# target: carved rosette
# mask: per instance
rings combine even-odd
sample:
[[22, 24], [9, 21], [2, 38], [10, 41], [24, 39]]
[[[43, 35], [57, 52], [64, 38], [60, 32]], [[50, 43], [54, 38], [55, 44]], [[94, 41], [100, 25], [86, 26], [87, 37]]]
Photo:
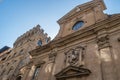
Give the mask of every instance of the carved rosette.
[[68, 52], [65, 53], [65, 62], [66, 66], [79, 66], [83, 65], [83, 60], [84, 54], [83, 56], [84, 52], [84, 48], [82, 47], [78, 47], [74, 49], [70, 49]]
[[102, 49], [106, 47], [109, 47], [110, 46], [109, 41], [109, 36], [107, 35], [105, 36], [104, 36], [97, 38], [98, 49]]

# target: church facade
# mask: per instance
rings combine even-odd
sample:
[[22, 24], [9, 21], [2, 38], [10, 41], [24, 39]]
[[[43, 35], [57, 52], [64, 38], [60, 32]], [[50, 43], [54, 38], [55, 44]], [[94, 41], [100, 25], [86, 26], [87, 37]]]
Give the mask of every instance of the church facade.
[[[28, 63], [18, 69], [17, 73], [19, 73], [9, 80], [120, 80], [120, 53], [120, 14], [118, 14], [108, 15], [103, 12], [106, 8], [106, 7], [103, 0], [93, 0], [82, 5], [78, 5], [64, 16], [58, 20], [58, 24], [60, 25], [60, 29], [57, 35], [52, 41], [48, 41], [48, 43], [43, 44], [44, 39], [50, 39], [46, 37], [41, 38], [43, 39], [38, 42], [39, 46], [30, 49], [28, 54], [30, 57]], [[19, 42], [19, 38], [17, 41], [14, 45], [17, 46], [20, 41]], [[41, 39], [36, 37], [36, 41], [37, 40]], [[29, 45], [27, 49], [26, 47], [26, 51], [29, 47]], [[0, 78], [4, 80], [6, 79]]]
[[106, 8], [105, 4], [104, 4], [103, 0], [94, 0], [81, 5], [79, 5], [73, 9], [60, 19], [58, 21], [60, 28], [59, 32], [55, 39], [48, 44], [31, 51], [30, 54], [32, 57], [32, 59], [29, 65], [31, 68], [28, 75], [28, 79], [26, 80], [119, 80], [120, 78], [120, 60], [119, 55], [120, 49], [120, 14], [108, 15], [103, 12]]

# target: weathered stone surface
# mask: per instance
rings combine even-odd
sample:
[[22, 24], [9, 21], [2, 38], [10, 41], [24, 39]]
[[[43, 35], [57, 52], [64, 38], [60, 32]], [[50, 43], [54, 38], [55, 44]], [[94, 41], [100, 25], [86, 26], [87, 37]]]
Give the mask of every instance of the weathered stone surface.
[[[58, 21], [60, 28], [58, 35], [53, 40], [48, 43], [45, 42], [45, 39], [50, 39], [47, 35], [43, 30], [38, 28], [41, 26], [37, 25], [36, 27], [19, 37], [14, 44], [14, 47], [8, 56], [6, 60], [1, 62], [0, 67], [0, 80], [5, 80], [9, 78], [11, 80], [15, 80], [19, 78], [21, 75], [21, 80], [120, 80], [120, 53], [119, 55], [120, 49], [120, 18], [120, 14], [115, 14], [110, 16], [103, 13], [103, 12], [106, 8], [105, 4], [104, 4], [103, 0], [94, 0], [81, 5], [79, 5], [76, 7], [71, 11], [60, 19]], [[77, 29], [78, 30], [73, 30], [73, 26], [79, 21], [83, 21], [84, 25]], [[43, 40], [43, 45], [39, 46], [38, 47], [36, 43], [39, 39]], [[6, 53], [0, 54], [0, 58], [2, 58], [2, 56], [7, 56], [7, 51]], [[7, 72], [11, 72], [10, 74], [6, 76]], [[13, 64], [14, 69], [11, 69], [11, 68]]]
[[[30, 58], [29, 51], [30, 51], [36, 48], [37, 47], [38, 47], [37, 41], [38, 42], [40, 40], [42, 41], [42, 45], [47, 45], [45, 44], [49, 43], [50, 39], [50, 37], [48, 37], [46, 33], [43, 32], [43, 29], [40, 29], [40, 25], [38, 25], [35, 27], [29, 31], [28, 31], [22, 35], [15, 41], [14, 46], [13, 48], [8, 50], [3, 53], [0, 54], [0, 59], [3, 59], [1, 60], [0, 61], [0, 80], [15, 80], [19, 78], [21, 78], [25, 80], [27, 80], [29, 75], [28, 75], [31, 70], [32, 65], [30, 65], [34, 63], [31, 61], [30, 63], [31, 56]], [[31, 73], [31, 79], [32, 77], [32, 71]], [[48, 42], [45, 41], [48, 40]], [[36, 65], [38, 63], [37, 61]], [[34, 74], [34, 69], [33, 72]], [[40, 65], [40, 62], [39, 63]], [[8, 76], [5, 76], [6, 75]]]
[[[118, 53], [119, 53], [120, 44], [119, 40], [120, 24], [120, 14], [109, 16], [103, 13], [103, 10], [106, 9], [106, 8], [102, 0], [94, 0], [92, 1], [82, 5], [80, 5], [75, 8], [67, 14], [61, 18], [58, 22], [60, 25], [60, 30], [58, 34], [54, 40], [50, 43], [44, 46], [37, 48], [36, 49], [31, 51], [30, 54], [32, 56], [37, 58], [35, 59], [41, 58], [47, 63], [43, 65], [49, 65], [46, 69], [42, 67], [39, 74], [41, 76], [37, 79], [48, 80], [118, 80], [120, 79], [119, 74], [119, 61], [120, 61], [117, 56], [120, 56]], [[81, 72], [80, 73], [78, 69], [78, 74], [76, 68], [77, 69], [82, 67], [90, 71], [92, 73], [87, 76], [83, 76], [79, 75]], [[56, 53], [56, 57], [54, 58], [55, 62], [51, 64], [50, 65], [48, 64], [49, 60], [49, 55], [51, 55], [52, 57], [51, 50], [55, 50], [53, 49], [57, 49]], [[76, 31], [72, 30], [73, 25], [79, 21], [84, 21], [84, 25]], [[51, 73], [49, 74], [45, 72], [48, 67], [50, 68]], [[76, 50], [80, 45], [82, 49]], [[69, 68], [71, 66], [76, 67], [75, 69]], [[43, 54], [45, 56], [46, 54], [46, 57], [42, 58]], [[68, 70], [67, 72], [67, 68], [68, 66]], [[92, 8], [89, 7], [93, 6], [92, 7]], [[40, 57], [35, 57], [38, 56]], [[80, 76], [75, 76], [78, 75]]]

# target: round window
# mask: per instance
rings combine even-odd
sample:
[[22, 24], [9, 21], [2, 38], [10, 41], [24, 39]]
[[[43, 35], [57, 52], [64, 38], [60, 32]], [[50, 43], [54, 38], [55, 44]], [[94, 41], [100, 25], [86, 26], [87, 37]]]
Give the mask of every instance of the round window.
[[75, 24], [72, 28], [72, 30], [77, 30], [84, 25], [84, 22], [83, 21], [79, 21], [76, 23]]

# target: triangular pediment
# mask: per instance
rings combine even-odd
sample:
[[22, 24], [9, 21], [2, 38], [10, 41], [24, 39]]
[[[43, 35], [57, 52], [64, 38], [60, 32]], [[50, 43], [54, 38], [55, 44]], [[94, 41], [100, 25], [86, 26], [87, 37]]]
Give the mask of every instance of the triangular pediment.
[[73, 66], [68, 66], [68, 67], [64, 69], [54, 76], [58, 79], [66, 78], [75, 77], [80, 77], [88, 75], [92, 72], [91, 71], [87, 69]]

